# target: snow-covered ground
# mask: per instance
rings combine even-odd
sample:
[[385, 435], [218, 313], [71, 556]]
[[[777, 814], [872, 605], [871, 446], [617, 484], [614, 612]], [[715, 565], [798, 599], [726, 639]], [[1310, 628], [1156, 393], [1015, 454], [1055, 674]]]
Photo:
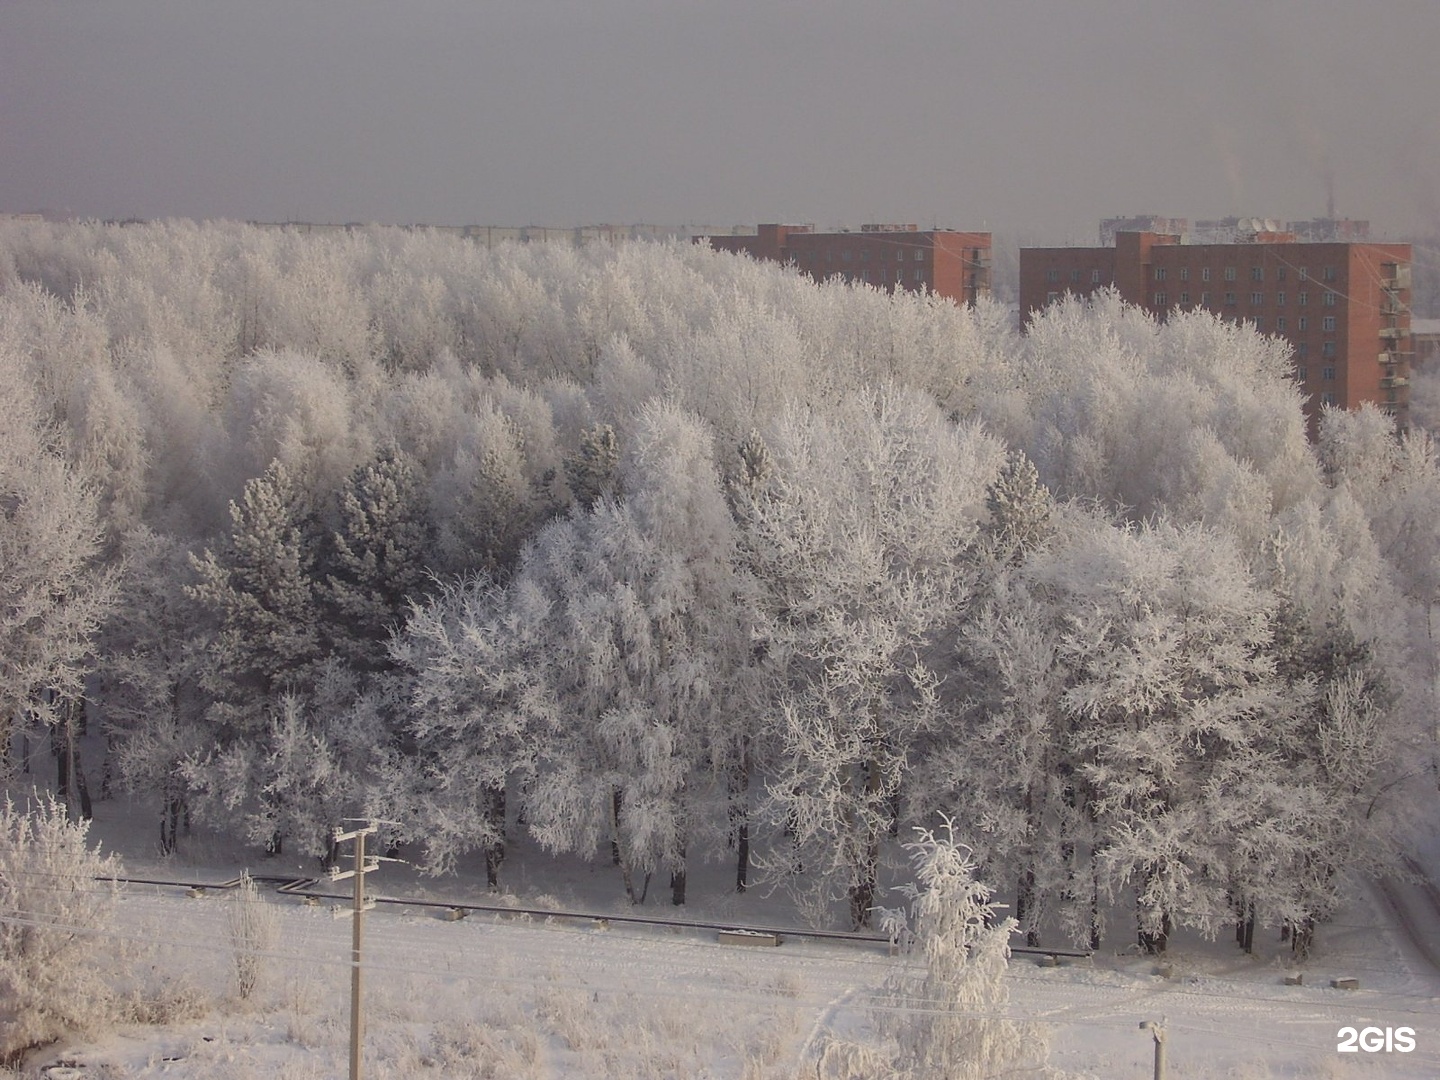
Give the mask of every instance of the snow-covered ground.
[[[779, 948], [723, 946], [711, 932], [515, 915], [487, 915], [447, 922], [441, 900], [490, 900], [470, 877], [422, 881], [398, 864], [386, 864], [372, 886], [378, 894], [432, 898], [435, 908], [378, 908], [365, 918], [366, 1077], [719, 1077], [753, 1080], [816, 1075], [810, 1063], [829, 1032], [865, 1037], [872, 1029], [886, 977], [899, 962], [882, 945], [789, 939]], [[1179, 936], [1161, 974], [1154, 959], [1108, 951], [1070, 966], [1042, 967], [1031, 958], [1015, 957], [1008, 978], [1011, 1015], [1039, 1022], [1050, 1038], [1050, 1064], [1070, 1077], [1149, 1077], [1153, 1044], [1140, 1021], [1165, 1019], [1170, 1077], [1434, 1077], [1440, 1074], [1440, 976], [1411, 943], [1379, 889], [1372, 889], [1337, 920], [1321, 928], [1316, 956], [1301, 969], [1291, 966], [1287, 947], [1268, 937], [1247, 957], [1226, 942]], [[156, 944], [146, 958], [196, 1003], [189, 1019], [180, 1008], [167, 1024], [122, 1029], [36, 1054], [31, 1067], [70, 1063], [76, 1076], [328, 1080], [348, 1075], [350, 913], [274, 896], [279, 928], [259, 987], [248, 1001], [235, 1000], [224, 890], [193, 897], [172, 886], [131, 885], [123, 898], [118, 935]], [[614, 871], [600, 863], [577, 870], [522, 848], [506, 868], [517, 904], [622, 913]], [[165, 863], [132, 853], [126, 864], [131, 876], [220, 881], [240, 870], [239, 852], [204, 838]], [[780, 899], [754, 893], [713, 902], [726, 868], [710, 867], [694, 885], [701, 901], [683, 914], [766, 924], [793, 921]], [[94, 835], [132, 852], [144, 852], [141, 829], [119, 803], [101, 803]], [[1414, 1051], [1336, 1051], [1346, 1028], [1412, 1032]], [[1420, 887], [1396, 885], [1418, 931], [1440, 942], [1440, 916]], [[279, 859], [250, 867], [258, 875], [305, 869]], [[662, 917], [676, 910], [653, 895], [643, 913]], [[1358, 978], [1359, 990], [1331, 989], [1336, 977]], [[1296, 970], [1304, 973], [1303, 986], [1284, 984]]]

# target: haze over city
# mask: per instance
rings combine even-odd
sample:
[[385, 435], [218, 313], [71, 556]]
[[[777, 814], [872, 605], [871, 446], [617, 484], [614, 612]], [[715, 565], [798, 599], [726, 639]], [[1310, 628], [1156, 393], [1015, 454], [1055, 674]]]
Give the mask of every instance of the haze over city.
[[1337, 6], [1300, 1], [991, 3], [928, 1], [902, 4], [528, 0], [524, 2], [255, 0], [231, 5], [115, 0], [102, 5], [6, 0], [0, 17], [0, 211], [111, 217], [462, 223], [696, 222], [722, 224], [792, 219], [830, 225], [896, 220], [1010, 231], [1030, 240], [1091, 242], [1099, 217], [1149, 212], [1196, 218], [1246, 213], [1297, 219], [1327, 214], [1367, 218], [1384, 237], [1432, 231], [1440, 220], [1440, 118], [1432, 106], [1430, 51], [1440, 36], [1440, 7], [1428, 0]]

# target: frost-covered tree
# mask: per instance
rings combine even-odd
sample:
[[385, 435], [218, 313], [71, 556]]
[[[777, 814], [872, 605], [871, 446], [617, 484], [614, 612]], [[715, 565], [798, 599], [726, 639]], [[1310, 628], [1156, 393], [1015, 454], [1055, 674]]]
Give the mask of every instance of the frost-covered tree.
[[775, 469], [768, 484], [739, 503], [745, 558], [761, 585], [780, 679], [772, 721], [782, 748], [768, 784], [772, 813], [794, 840], [794, 856], [775, 859], [769, 870], [784, 877], [803, 867], [805, 885], [819, 906], [844, 896], [853, 926], [868, 925], [874, 900], [881, 838], [890, 831], [917, 737], [934, 723], [940, 706], [936, 650], [966, 599], [985, 493], [1003, 463], [1000, 446], [974, 428], [957, 428], [920, 396], [893, 389], [853, 395], [830, 411], [792, 409], [769, 441]]
[[588, 510], [605, 496], [614, 494], [619, 466], [619, 446], [614, 428], [607, 424], [597, 424], [582, 432], [579, 446], [576, 451], [566, 462], [567, 481], [577, 504]]
[[190, 756], [204, 753], [209, 741], [203, 714], [210, 697], [201, 689], [204, 629], [210, 629], [202, 608], [184, 589], [194, 576], [187, 548], [176, 540], [139, 525], [122, 538], [126, 561], [118, 601], [103, 629], [104, 658], [99, 668], [102, 709], [113, 766], [122, 785], [137, 794], [159, 797], [159, 849], [163, 855], [175, 852], [182, 823], [188, 819], [182, 763]]
[[1063, 698], [1069, 672], [1059, 656], [1061, 629], [1042, 589], [1036, 597], [1022, 574], [1003, 573], [978, 596], [976, 610], [959, 632], [958, 655], [968, 693], [929, 740], [917, 768], [913, 801], [920, 808], [936, 807], [963, 814], [964, 832], [978, 857], [991, 868], [1012, 867], [1015, 873], [1015, 917], [1030, 945], [1039, 945], [1043, 926], [1058, 920], [1069, 938], [1086, 942], [1093, 936], [1093, 888], [1081, 855], [1093, 845], [1094, 829], [1078, 799], [1078, 785]]
[[428, 602], [413, 605], [410, 617], [392, 644], [392, 656], [408, 675], [404, 745], [389, 750], [380, 771], [378, 796], [386, 816], [404, 823], [406, 837], [422, 842], [426, 869], [434, 874], [453, 870], [460, 856], [478, 847], [484, 854], [489, 886], [497, 887], [506, 849], [508, 793], [521, 790], [533, 779], [539, 743], [553, 719], [544, 663], [545, 601], [523, 580], [505, 590], [482, 578], [447, 584]]
[[1062, 701], [1080, 803], [1094, 822], [1097, 837], [1090, 855], [1102, 892], [1112, 895], [1126, 886], [1135, 889], [1141, 946], [1163, 951], [1172, 925], [1181, 920], [1208, 930], [1229, 917], [1217, 869], [1225, 865], [1233, 804], [1222, 780], [1242, 776], [1260, 764], [1260, 746], [1269, 723], [1285, 709], [1286, 691], [1269, 651], [1273, 600], [1252, 578], [1234, 543], [1225, 534], [1161, 522], [1121, 530], [1099, 521], [1033, 560], [1026, 573], [1051, 596], [1060, 629], [1055, 658], [1069, 671]]
[[386, 644], [392, 631], [402, 622], [408, 603], [424, 595], [434, 551], [433, 527], [423, 481], [413, 460], [393, 447], [353, 473], [338, 494], [338, 528], [333, 532], [325, 581], [320, 592], [330, 624], [324, 631], [334, 652], [359, 671], [377, 671], [389, 668]]
[[453, 448], [433, 475], [431, 501], [436, 520], [438, 568], [448, 575], [463, 576], [475, 573], [503, 577], [513, 572], [524, 544], [558, 508], [551, 443], [555, 437], [547, 417], [525, 416], [526, 412], [540, 411], [532, 398], [518, 396], [523, 409], [507, 409], [500, 395], [485, 389], [456, 422]]
[[57, 433], [42, 419], [34, 400], [0, 346], [0, 742], [7, 769], [12, 725], [24, 715], [52, 725], [74, 715], [71, 706], [81, 698], [86, 678], [93, 665], [93, 637], [114, 601], [115, 574], [102, 564], [98, 498], [57, 449]]
[[318, 618], [316, 565], [320, 536], [311, 501], [296, 483], [291, 470], [277, 461], [261, 476], [247, 483], [241, 499], [230, 506], [231, 528], [218, 550], [207, 549], [192, 562], [198, 579], [190, 594], [214, 613], [220, 627], [210, 647], [205, 687], [218, 701], [217, 721], [240, 732], [259, 727], [265, 704], [277, 698], [281, 692], [306, 687], [322, 654], [322, 630]]
[[610, 839], [631, 901], [642, 900], [652, 871], [669, 871], [674, 902], [684, 903], [689, 843], [699, 827], [695, 808], [707, 775], [711, 745], [724, 737], [729, 709], [749, 706], [744, 697], [754, 624], [746, 583], [736, 567], [733, 525], [721, 492], [708, 430], [673, 406], [658, 404], [641, 411], [632, 449], [622, 468], [623, 504], [607, 499], [546, 528], [526, 555], [517, 583], [548, 598], [547, 667], [558, 715], [576, 719], [552, 727], [541, 746], [539, 768], [526, 802], [532, 831], [549, 848], [588, 852], [600, 838]]

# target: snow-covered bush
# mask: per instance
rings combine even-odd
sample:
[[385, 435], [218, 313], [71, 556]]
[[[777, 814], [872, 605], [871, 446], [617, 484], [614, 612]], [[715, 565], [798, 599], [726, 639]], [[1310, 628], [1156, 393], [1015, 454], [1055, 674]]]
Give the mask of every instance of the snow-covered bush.
[[0, 807], [0, 1062], [12, 1061], [28, 1048], [50, 1042], [69, 1032], [92, 1030], [114, 1016], [116, 993], [110, 978], [114, 971], [110, 938], [121, 866], [115, 857], [104, 855], [88, 844], [88, 821], [68, 821], [65, 806], [50, 796], [38, 796], [19, 808], [8, 797]]
[[969, 849], [955, 840], [952, 821], [943, 818], [939, 833], [917, 828], [918, 838], [907, 845], [916, 879], [900, 889], [910, 902], [910, 932], [922, 965], [899, 970], [889, 981], [895, 1005], [888, 1025], [898, 1044], [899, 1075], [916, 1078], [942, 1075], [952, 1080], [975, 1080], [1042, 1064], [1048, 1049], [1038, 1029], [1003, 1016], [1009, 997], [1004, 981], [1009, 959], [1008, 939], [1016, 926], [1014, 918], [997, 919], [991, 888], [976, 878], [977, 866]]
[[227, 913], [229, 935], [233, 953], [237, 994], [243, 1000], [249, 998], [261, 983], [267, 966], [267, 952], [273, 948], [278, 934], [278, 921], [274, 907], [261, 895], [253, 879], [245, 871], [231, 899], [231, 905]]

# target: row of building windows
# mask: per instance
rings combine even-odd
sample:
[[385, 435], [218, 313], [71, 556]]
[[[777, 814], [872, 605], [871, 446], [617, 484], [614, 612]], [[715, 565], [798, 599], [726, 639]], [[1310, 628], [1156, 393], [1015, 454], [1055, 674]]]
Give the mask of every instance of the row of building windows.
[[[798, 252], [799, 259], [807, 261], [816, 261], [820, 259], [820, 253], [814, 252]], [[853, 252], [846, 249], [839, 252], [839, 260], [844, 263], [853, 261]], [[925, 251], [921, 248], [913, 248], [913, 260], [917, 262], [924, 261]], [[823, 253], [823, 261], [829, 263], [834, 261], [835, 252], [827, 247]], [[859, 261], [869, 261], [871, 252], [867, 249], [860, 249], [859, 254]], [[897, 262], [905, 262], [905, 249], [900, 249], [895, 252]]]
[[[1321, 329], [1325, 332], [1333, 332], [1337, 330], [1337, 316], [1328, 315], [1321, 318]], [[1153, 307], [1162, 308], [1168, 305], [1168, 292], [1158, 291], [1153, 294]], [[1237, 301], [1236, 293], [1227, 291], [1223, 295], [1223, 306], [1236, 306]], [[1178, 294], [1178, 305], [1189, 306], [1191, 302], [1191, 294], [1187, 291], [1183, 291]], [[1201, 292], [1199, 306], [1210, 307], [1212, 303], [1212, 294], [1208, 292]], [[1305, 331], [1309, 329], [1307, 316], [1299, 316], [1296, 321], [1296, 330]], [[1287, 330], [1287, 317], [1277, 316], [1275, 329], [1281, 333]], [[1263, 294], [1252, 293], [1250, 299], [1251, 306], [1263, 306]], [[1253, 316], [1257, 326], [1261, 325], [1262, 316]], [[1279, 303], [1283, 303], [1283, 294], [1280, 295]]]
[[[1321, 376], [1322, 380], [1333, 382], [1336, 378], [1336, 374], [1337, 370], [1335, 366], [1331, 365], [1322, 368]], [[1309, 369], [1305, 366], [1297, 366], [1296, 371], [1298, 378], [1302, 381], [1307, 381], [1309, 378]]]
[[[1265, 280], [1265, 268], [1261, 266], [1251, 266], [1250, 271], [1251, 281], [1260, 282]], [[1337, 280], [1336, 267], [1325, 267], [1322, 271], [1323, 281], [1330, 282]], [[1225, 267], [1223, 272], [1224, 281], [1230, 282], [1237, 281], [1237, 271], [1235, 267]], [[1154, 271], [1154, 280], [1161, 281], [1167, 280], [1168, 267], [1156, 267]], [[1279, 281], [1287, 280], [1287, 266], [1276, 267], [1275, 279]], [[1190, 267], [1180, 267], [1177, 271], [1180, 281], [1189, 281]], [[1208, 282], [1211, 278], [1211, 268], [1203, 266], [1200, 270], [1200, 280]], [[1300, 281], [1309, 280], [1308, 268], [1301, 267], [1297, 270]]]
[[[1265, 294], [1257, 291], [1249, 293], [1249, 302], [1251, 306], [1265, 306]], [[1323, 306], [1330, 307], [1337, 307], [1337, 294], [1328, 291], [1322, 294]], [[1164, 290], [1153, 293], [1155, 306], [1162, 307], [1166, 305], [1168, 293]], [[1223, 295], [1225, 305], [1232, 306], [1237, 303], [1237, 293], [1227, 290]], [[1308, 306], [1308, 292], [1301, 291], [1295, 295], [1297, 306]], [[1280, 307], [1286, 306], [1288, 295], [1284, 292], [1276, 292], [1275, 297], [1275, 306]], [[1185, 305], [1190, 303], [1190, 293], [1182, 290], [1179, 294], [1179, 303]], [[1210, 303], [1211, 293], [1202, 291], [1200, 304], [1207, 307]], [[1333, 323], [1335, 317], [1327, 315], [1326, 320]]]

